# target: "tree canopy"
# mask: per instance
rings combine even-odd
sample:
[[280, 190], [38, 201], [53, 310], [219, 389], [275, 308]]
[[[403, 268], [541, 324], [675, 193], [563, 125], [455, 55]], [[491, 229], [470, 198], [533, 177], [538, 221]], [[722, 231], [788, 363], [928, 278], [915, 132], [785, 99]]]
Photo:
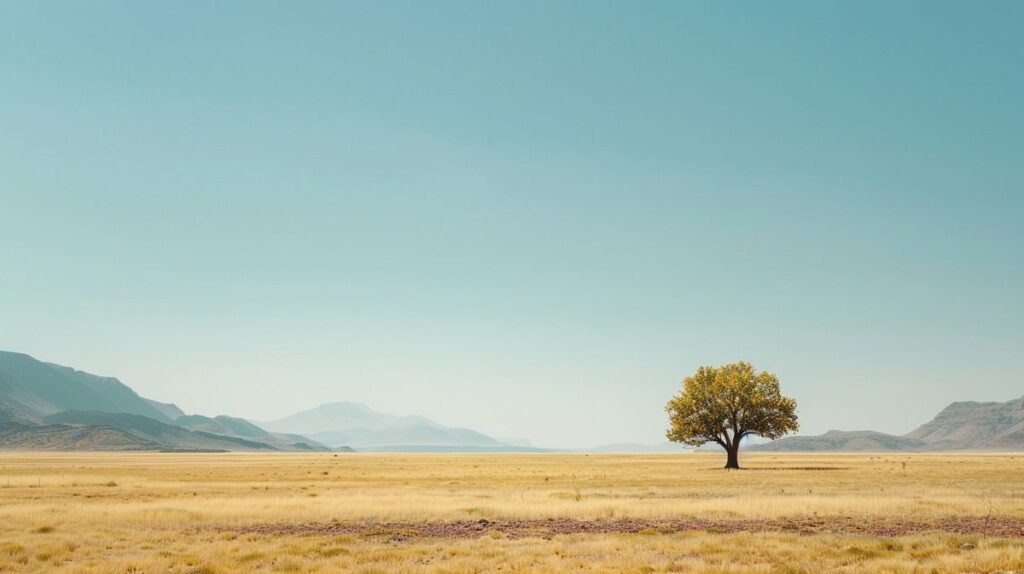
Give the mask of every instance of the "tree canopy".
[[717, 367], [704, 366], [683, 381], [683, 389], [665, 405], [671, 421], [667, 439], [697, 447], [711, 442], [722, 446], [728, 454], [727, 468], [738, 468], [738, 452], [741, 441], [752, 434], [774, 440], [798, 429], [795, 400], [781, 394], [778, 378], [774, 374], [764, 371], [759, 372], [749, 363], [740, 362]]

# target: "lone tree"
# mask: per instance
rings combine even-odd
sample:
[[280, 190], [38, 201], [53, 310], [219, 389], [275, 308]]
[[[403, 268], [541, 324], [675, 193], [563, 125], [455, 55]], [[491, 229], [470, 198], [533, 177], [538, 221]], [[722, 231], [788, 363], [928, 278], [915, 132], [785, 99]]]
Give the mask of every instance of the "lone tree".
[[667, 403], [666, 410], [669, 414], [671, 426], [667, 432], [667, 439], [697, 447], [712, 441], [724, 448], [728, 455], [726, 469], [738, 469], [738, 451], [743, 438], [752, 435], [775, 439], [798, 430], [795, 400], [781, 394], [778, 379], [773, 373], [757, 372], [750, 363], [740, 362], [717, 367], [700, 367], [696, 373], [683, 381], [683, 389]]

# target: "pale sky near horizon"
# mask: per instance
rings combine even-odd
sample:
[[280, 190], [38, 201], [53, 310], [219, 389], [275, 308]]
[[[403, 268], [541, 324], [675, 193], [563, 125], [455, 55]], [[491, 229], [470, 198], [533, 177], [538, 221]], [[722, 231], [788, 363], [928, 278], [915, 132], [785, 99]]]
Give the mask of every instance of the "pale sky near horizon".
[[422, 414], [443, 423], [557, 447], [664, 441], [664, 403], [699, 365], [745, 360], [775, 373], [798, 403], [805, 434], [840, 428], [906, 433], [953, 400], [1007, 400], [1024, 395], [1024, 77], [1024, 2], [902, 2], [7, 2], [0, 11], [0, 348], [120, 379], [147, 397], [176, 403], [189, 412], [271, 419], [330, 401], [358, 401], [385, 412]]

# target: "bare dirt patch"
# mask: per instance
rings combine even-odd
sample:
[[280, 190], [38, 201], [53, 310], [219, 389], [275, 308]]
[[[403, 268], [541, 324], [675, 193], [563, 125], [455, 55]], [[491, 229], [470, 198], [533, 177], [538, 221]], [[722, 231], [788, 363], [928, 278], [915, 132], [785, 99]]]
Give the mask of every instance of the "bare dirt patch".
[[852, 534], [890, 537], [905, 536], [931, 532], [1011, 538], [1024, 538], [1024, 521], [1018, 519], [974, 517], [953, 517], [930, 521], [907, 521], [887, 518], [853, 517], [807, 517], [786, 519], [711, 520], [701, 519], [670, 519], [578, 520], [563, 518], [536, 520], [489, 520], [438, 522], [389, 522], [379, 523], [345, 522], [287, 524], [263, 524], [241, 529], [242, 533], [297, 535], [349, 535], [388, 538], [394, 540], [422, 538], [474, 538], [495, 533], [511, 538], [540, 537], [574, 534], [629, 534], [695, 532], [719, 533], [758, 532], [813, 534]]
[[772, 466], [770, 467], [752, 467], [737, 469], [735, 470], [744, 471], [840, 471], [849, 470], [849, 467], [823, 466]]

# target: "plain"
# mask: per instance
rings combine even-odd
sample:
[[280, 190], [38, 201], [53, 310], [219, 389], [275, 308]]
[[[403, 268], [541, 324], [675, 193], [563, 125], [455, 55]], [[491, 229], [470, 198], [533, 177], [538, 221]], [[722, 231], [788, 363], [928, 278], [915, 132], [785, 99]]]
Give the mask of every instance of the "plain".
[[1024, 571], [1024, 454], [921, 455], [848, 455], [746, 454], [744, 471], [723, 471], [720, 455], [529, 455], [5, 453], [0, 458], [0, 570], [20, 572], [334, 572], [632, 571], [659, 572], [881, 572], [922, 573]]

